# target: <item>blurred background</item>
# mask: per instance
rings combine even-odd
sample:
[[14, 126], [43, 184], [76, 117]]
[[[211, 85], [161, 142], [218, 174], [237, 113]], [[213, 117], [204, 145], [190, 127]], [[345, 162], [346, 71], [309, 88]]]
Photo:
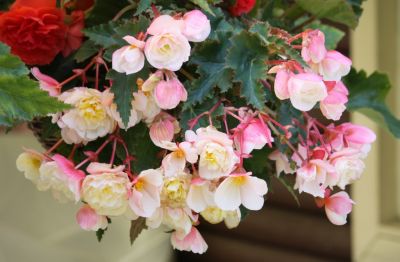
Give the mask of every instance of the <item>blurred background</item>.
[[[367, 161], [367, 167], [362, 179], [355, 184], [350, 190], [356, 205], [348, 224], [341, 227], [334, 226], [326, 219], [323, 210], [316, 208], [313, 199], [302, 195], [300, 208], [281, 184], [272, 185], [273, 191], [269, 194], [263, 211], [250, 213], [237, 229], [229, 230], [222, 225], [201, 225], [201, 231], [209, 247], [207, 253], [201, 256], [182, 252], [173, 252], [169, 242], [169, 235], [161, 231], [147, 231], [141, 234], [137, 242], [131, 247], [129, 243], [129, 223], [121, 219], [114, 219], [102, 242], [98, 243], [93, 232], [83, 232], [75, 222], [75, 216], [78, 206], [67, 204], [62, 205], [53, 200], [49, 193], [38, 193], [35, 188], [15, 167], [15, 160], [23, 146], [40, 150], [40, 146], [28, 129], [23, 127], [8, 134], [0, 133], [0, 262], [41, 261], [76, 262], [140, 261], [265, 261], [400, 261], [400, 144], [385, 130], [358, 113], [346, 116], [355, 122], [372, 128], [378, 135], [378, 140], [374, 145]], [[363, 68], [369, 73], [378, 70], [389, 74], [393, 87], [389, 103], [396, 116], [400, 116], [400, 0], [369, 0], [363, 4], [364, 12], [356, 31], [348, 33], [340, 44], [339, 51], [351, 57], [356, 68]]]

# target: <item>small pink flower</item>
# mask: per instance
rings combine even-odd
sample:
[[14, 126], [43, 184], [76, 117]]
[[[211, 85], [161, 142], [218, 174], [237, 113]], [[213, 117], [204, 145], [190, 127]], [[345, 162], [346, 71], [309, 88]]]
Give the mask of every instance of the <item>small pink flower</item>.
[[143, 51], [145, 44], [145, 42], [138, 40], [134, 37], [130, 36], [125, 36], [123, 39], [131, 45], [125, 46], [115, 51], [112, 56], [112, 68], [116, 71], [120, 73], [124, 73], [128, 75], [138, 72], [142, 69], [144, 65], [145, 59]]
[[205, 40], [207, 38], [211, 31], [210, 21], [208, 20], [207, 16], [202, 13], [201, 11], [197, 10], [193, 10], [191, 11], [186, 13], [183, 17], [184, 25], [182, 33], [189, 41], [196, 42], [201, 42]]
[[108, 225], [107, 217], [106, 216], [98, 215], [94, 209], [92, 209], [89, 205], [85, 205], [81, 207], [76, 215], [76, 219], [78, 223], [83, 230], [90, 231], [96, 231], [100, 229], [106, 229]]
[[335, 120], [335, 121], [339, 120], [343, 112], [345, 111], [346, 107], [345, 105], [348, 101], [348, 95], [349, 93], [345, 85], [340, 81], [338, 81], [330, 91], [328, 87], [328, 95], [325, 99], [320, 102], [320, 107], [321, 111], [326, 118], [328, 119]]
[[295, 172], [291, 167], [288, 159], [286, 155], [282, 154], [279, 150], [276, 150], [270, 154], [268, 158], [271, 160], [275, 161], [276, 169], [276, 173], [278, 177], [283, 171], [284, 173], [285, 174], [291, 174]]
[[322, 78], [326, 81], [339, 81], [341, 78], [349, 73], [351, 68], [352, 62], [350, 59], [338, 52], [333, 50], [327, 52], [325, 57], [319, 64], [319, 73], [324, 77]]
[[352, 210], [352, 205], [355, 204], [351, 199], [347, 193], [343, 191], [337, 193], [330, 196], [329, 195], [329, 190], [328, 192], [328, 196], [326, 196], [324, 201], [325, 203], [325, 211], [328, 218], [330, 222], [336, 225], [343, 225], [347, 223], [347, 216]]
[[80, 194], [82, 182], [85, 177], [85, 173], [83, 171], [76, 169], [74, 163], [68, 159], [61, 155], [57, 154], [52, 157], [53, 161], [54, 160], [61, 172], [59, 174], [60, 176], [64, 176], [63, 178], [59, 178], [66, 182], [68, 187], [75, 196], [75, 200], [78, 202], [81, 196], [81, 192]]
[[251, 176], [251, 171], [246, 173], [234, 173], [229, 176], [220, 184], [216, 190], [215, 195], [215, 202], [220, 209], [228, 211], [236, 210], [241, 204], [250, 210], [260, 210], [265, 202], [263, 197], [268, 191], [267, 183], [263, 180], [257, 177]]
[[373, 143], [376, 139], [376, 135], [373, 131], [366, 127], [350, 123], [345, 123], [338, 126], [338, 128], [343, 134], [346, 141], [351, 143], [360, 144], [369, 144]]
[[202, 212], [203, 211], [209, 206], [213, 205], [214, 203], [213, 197], [214, 197], [212, 192], [210, 190], [210, 181], [205, 180], [200, 178], [194, 178], [191, 182], [190, 188], [188, 193], [186, 201], [188, 206], [194, 211], [198, 213]]
[[186, 161], [193, 164], [197, 162], [198, 156], [197, 151], [193, 144], [187, 141], [178, 144], [170, 142], [165, 142], [161, 144], [161, 147], [166, 149], [172, 152], [165, 156], [162, 162], [162, 167], [164, 170], [164, 175], [167, 177], [175, 176], [180, 173], [184, 171], [186, 165]]
[[289, 98], [290, 97], [288, 89], [288, 82], [293, 73], [286, 69], [282, 69], [278, 71], [275, 78], [274, 86], [274, 90], [275, 94], [280, 100], [284, 100]]
[[199, 232], [195, 227], [192, 227], [192, 228], [189, 233], [190, 234], [185, 235], [184, 233], [180, 231], [176, 231], [171, 234], [171, 241], [173, 248], [182, 251], [190, 251], [194, 253], [201, 254], [202, 254], [207, 251], [208, 246]]
[[172, 109], [178, 106], [181, 101], [187, 101], [187, 91], [183, 85], [176, 76], [169, 79], [160, 81], [157, 85], [154, 91], [154, 97], [157, 104], [160, 108], [165, 110]]
[[235, 143], [237, 148], [241, 148], [243, 154], [249, 154], [255, 149], [262, 149], [266, 144], [274, 141], [273, 137], [271, 136], [271, 132], [264, 122], [259, 119], [254, 118], [245, 123], [241, 123], [235, 130], [233, 137]]
[[318, 102], [326, 98], [327, 94], [327, 89], [321, 77], [313, 73], [303, 73], [291, 76], [288, 82], [288, 88], [291, 104], [297, 109], [303, 111], [308, 111], [312, 109], [316, 104]]
[[327, 52], [326, 48], [325, 47], [325, 38], [324, 33], [318, 30], [315, 30], [304, 33], [303, 37], [301, 54], [304, 61], [308, 63], [310, 62], [313, 63], [319, 63], [324, 59]]
[[153, 143], [157, 146], [162, 147], [163, 141], [167, 141], [168, 142], [172, 141], [173, 138], [175, 133], [179, 132], [180, 128], [179, 127], [179, 122], [172, 116], [164, 112], [161, 112], [156, 118], [150, 126], [150, 137]]
[[39, 81], [40, 90], [41, 89], [48, 92], [50, 96], [58, 96], [61, 92], [61, 86], [60, 86], [58, 81], [51, 77], [47, 75], [41, 73], [39, 69], [37, 67], [33, 67], [31, 70], [32, 75]]

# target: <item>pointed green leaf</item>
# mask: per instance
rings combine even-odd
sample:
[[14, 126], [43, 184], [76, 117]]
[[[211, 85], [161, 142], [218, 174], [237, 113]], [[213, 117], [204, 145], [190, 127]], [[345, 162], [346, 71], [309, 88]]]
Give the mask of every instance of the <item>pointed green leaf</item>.
[[400, 120], [395, 117], [390, 111], [385, 102], [385, 100], [391, 87], [388, 77], [384, 74], [375, 72], [368, 77], [365, 71], [356, 72], [353, 68], [349, 75], [345, 77], [344, 81], [349, 90], [349, 101], [346, 107], [350, 110], [359, 110], [363, 113], [362, 109], [373, 109], [382, 117], [390, 131], [398, 138], [400, 138]]
[[235, 71], [235, 75], [234, 80], [241, 83], [242, 91], [241, 89], [242, 94], [247, 100], [249, 104], [251, 104], [257, 108], [262, 109], [266, 101], [266, 93], [263, 86], [259, 80], [266, 78], [267, 68], [265, 61], [267, 60], [268, 50], [265, 44], [256, 33], [246, 31], [242, 31], [240, 34], [236, 35], [230, 39], [232, 46], [229, 50], [226, 60], [227, 65]]
[[140, 0], [140, 3], [139, 1], [138, 6], [136, 11], [134, 15], [138, 15], [142, 13], [151, 7], [152, 1], [153, 0]]
[[93, 56], [99, 51], [99, 49], [93, 41], [89, 40], [87, 40], [79, 49], [76, 53], [75, 56], [75, 60], [79, 63], [80, 63]]
[[7, 45], [0, 43], [0, 75], [17, 76], [27, 75], [29, 72], [24, 63], [16, 56], [10, 54], [10, 49]]

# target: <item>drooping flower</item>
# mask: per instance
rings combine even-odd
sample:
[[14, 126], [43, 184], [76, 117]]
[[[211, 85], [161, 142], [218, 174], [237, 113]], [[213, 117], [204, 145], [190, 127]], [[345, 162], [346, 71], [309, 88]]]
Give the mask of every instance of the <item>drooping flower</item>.
[[167, 79], [159, 81], [154, 90], [154, 97], [157, 104], [160, 108], [166, 110], [170, 109], [174, 109], [182, 101], [187, 101], [187, 92], [185, 88], [174, 73], [171, 73], [171, 77], [167, 77]]
[[95, 163], [91, 163], [87, 169], [89, 175], [85, 177], [82, 186], [82, 197], [84, 201], [100, 215], [109, 216], [116, 216], [124, 214], [126, 212], [128, 205], [128, 195], [130, 184], [127, 174], [123, 172], [125, 166], [120, 166], [113, 168], [109, 164]]
[[275, 151], [271, 153], [268, 157], [271, 160], [275, 161], [276, 171], [277, 176], [279, 176], [283, 171], [284, 173], [285, 174], [291, 174], [295, 172], [295, 170], [291, 167], [288, 159], [286, 155], [282, 154], [279, 150], [275, 150]]
[[234, 173], [229, 176], [220, 184], [216, 190], [214, 199], [217, 206], [223, 210], [233, 211], [237, 209], [241, 204], [250, 210], [260, 210], [264, 204], [264, 200], [263, 196], [267, 193], [268, 189], [265, 181], [256, 177], [252, 176], [250, 171], [246, 173]]
[[185, 36], [184, 36], [179, 32], [175, 31], [171, 31], [151, 36], [146, 42], [145, 49], [145, 54], [148, 61], [152, 66], [158, 69], [165, 69], [173, 71], [176, 71], [180, 69], [183, 63], [188, 61], [190, 54], [191, 48], [189, 43]]
[[55, 57], [65, 47], [65, 42], [67, 27], [64, 22], [65, 13], [60, 9], [56, 8], [56, 1], [52, 0], [37, 0], [31, 1], [21, 0], [17, 0], [11, 7], [9, 11], [5, 12], [0, 15], [0, 41], [5, 43], [11, 47], [11, 52], [21, 58], [26, 64], [33, 65], [42, 65], [49, 64]]
[[51, 189], [54, 197], [61, 202], [65, 202], [69, 200], [77, 202], [81, 199], [81, 185], [85, 175], [83, 171], [75, 169], [74, 163], [68, 159], [61, 155], [57, 154], [52, 157], [53, 161], [49, 161], [42, 164], [39, 170], [40, 174], [40, 184], [43, 190]]
[[163, 143], [172, 141], [174, 134], [176, 134], [180, 131], [179, 122], [172, 116], [164, 112], [161, 112], [154, 120], [151, 124], [150, 127], [150, 137], [152, 141], [156, 146], [163, 147]]
[[354, 203], [346, 192], [342, 191], [332, 195], [330, 195], [330, 190], [326, 190], [325, 197], [321, 202], [325, 205], [325, 211], [328, 218], [330, 222], [336, 225], [343, 225], [347, 223], [347, 216], [352, 210], [352, 206]]
[[189, 191], [187, 197], [186, 201], [188, 206], [193, 210], [198, 213], [202, 212], [203, 211], [209, 206], [214, 204], [214, 199], [213, 201], [214, 196], [210, 189], [210, 181], [204, 180], [200, 178], [194, 178], [196, 179], [192, 179]]
[[371, 144], [376, 140], [376, 136], [374, 132], [368, 128], [363, 126], [350, 123], [344, 123], [335, 127], [333, 126], [328, 126], [328, 132], [326, 132], [327, 140], [334, 149], [338, 151], [346, 147], [350, 147], [359, 150], [365, 154], [369, 149]]
[[208, 206], [205, 210], [200, 213], [203, 218], [208, 222], [212, 224], [217, 224], [223, 221], [225, 221], [224, 222], [228, 229], [236, 228], [239, 224], [241, 220], [241, 213], [239, 208], [233, 211], [229, 211], [223, 210], [216, 206]]
[[324, 80], [327, 81], [339, 81], [342, 77], [347, 75], [350, 71], [352, 63], [350, 59], [343, 55], [339, 52], [337, 51], [331, 50], [327, 52], [325, 57], [318, 65], [319, 74], [322, 75]]
[[308, 111], [312, 109], [316, 104], [318, 102], [326, 98], [327, 96], [327, 90], [325, 85], [321, 77], [315, 74], [311, 73], [302, 73], [291, 76], [288, 82], [288, 88], [291, 104], [297, 109], [303, 111]]
[[73, 106], [74, 108], [66, 111], [60, 118], [57, 123], [61, 129], [61, 133], [63, 138], [66, 143], [86, 143], [113, 132], [116, 126], [116, 122], [110, 114], [109, 109], [113, 99], [113, 94], [108, 91], [108, 90], [101, 92], [95, 89], [82, 87], [78, 87], [62, 93], [59, 97], [62, 101]]
[[293, 73], [285, 68], [279, 69], [276, 73], [274, 84], [274, 92], [277, 97], [281, 100], [284, 100], [290, 98], [288, 87], [288, 82]]
[[164, 148], [172, 152], [165, 156], [162, 161], [162, 166], [164, 173], [166, 177], [171, 177], [184, 171], [186, 165], [186, 161], [193, 164], [197, 162], [198, 156], [196, 148], [189, 142], [184, 142], [177, 144], [170, 142], [165, 142], [161, 143], [160, 147]]
[[206, 128], [200, 128], [196, 130], [196, 133], [190, 130], [185, 132], [186, 141], [193, 142], [200, 156], [199, 167], [199, 176], [205, 179], [217, 179], [224, 176], [228, 176], [233, 170], [239, 159], [236, 155], [233, 149], [233, 141], [224, 133], [220, 132], [210, 125]]
[[333, 88], [328, 88], [328, 93], [327, 97], [320, 102], [320, 107], [321, 111], [326, 118], [329, 119], [337, 121], [341, 118], [343, 112], [345, 111], [346, 107], [345, 105], [348, 101], [348, 91], [345, 85], [340, 81], [338, 81], [338, 82], [334, 84]]
[[196, 223], [198, 219], [198, 215], [194, 215], [191, 209], [187, 207], [170, 207], [164, 204], [154, 212], [153, 216], [146, 219], [146, 225], [150, 228], [158, 228], [162, 224], [172, 229], [178, 231], [183, 233], [181, 234], [189, 234], [193, 223]]
[[201, 42], [205, 40], [207, 38], [211, 31], [211, 27], [210, 22], [205, 14], [198, 10], [193, 10], [184, 14], [183, 19], [184, 24], [182, 32], [183, 34], [189, 41], [194, 42]]
[[163, 182], [162, 172], [160, 170], [151, 169], [145, 170], [140, 173], [133, 183], [133, 186], [131, 194], [129, 198], [129, 204], [135, 214], [144, 217], [148, 217], [152, 216], [155, 211], [160, 205], [160, 194]]
[[184, 233], [180, 231], [176, 231], [171, 234], [171, 241], [173, 248], [182, 251], [190, 251], [194, 253], [201, 254], [202, 254], [207, 251], [208, 246], [201, 235], [197, 229], [193, 226], [190, 231], [189, 234], [184, 234]]
[[145, 42], [139, 40], [134, 37], [130, 36], [125, 36], [123, 39], [130, 45], [125, 46], [115, 51], [112, 56], [112, 68], [118, 72], [123, 73], [127, 75], [135, 73], [140, 71], [144, 66], [145, 58], [143, 53], [144, 45], [145, 47]]
[[244, 154], [249, 154], [255, 149], [262, 149], [267, 143], [271, 144], [274, 140], [272, 136], [270, 130], [262, 120], [257, 118], [251, 118], [246, 121], [238, 125], [234, 130], [233, 138], [236, 146], [236, 148], [240, 149]]
[[50, 96], [58, 96], [61, 92], [61, 86], [60, 86], [58, 81], [51, 77], [47, 75], [41, 73], [39, 69], [37, 67], [33, 67], [31, 70], [32, 75], [39, 81], [39, 85], [40, 89], [41, 89], [48, 92]]
[[319, 30], [314, 30], [310, 31], [306, 31], [303, 35], [302, 47], [301, 54], [304, 61], [308, 63], [319, 63], [325, 58], [327, 51], [325, 47], [325, 38], [324, 33]]
[[76, 215], [76, 218], [77, 222], [83, 230], [90, 231], [96, 231], [100, 229], [106, 229], [108, 225], [107, 217], [106, 216], [98, 215], [95, 210], [90, 207], [89, 205], [83, 205], [79, 210]]
[[18, 157], [16, 161], [16, 165], [17, 169], [21, 172], [24, 172], [25, 177], [41, 188], [41, 187], [38, 183], [40, 179], [40, 174], [39, 170], [42, 164], [45, 160], [45, 157], [41, 154], [33, 150], [25, 150], [25, 152], [21, 153]]
[[133, 106], [136, 110], [142, 114], [143, 120], [147, 123], [151, 123], [155, 120], [154, 119], [161, 111], [160, 107], [157, 105], [151, 92], [146, 92], [142, 91], [138, 90], [140, 91], [133, 93], [134, 97]]

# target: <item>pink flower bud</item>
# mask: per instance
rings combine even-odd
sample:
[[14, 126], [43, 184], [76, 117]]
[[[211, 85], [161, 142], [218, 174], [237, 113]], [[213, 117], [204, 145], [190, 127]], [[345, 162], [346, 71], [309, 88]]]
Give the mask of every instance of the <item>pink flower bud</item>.
[[302, 48], [301, 53], [302, 56], [304, 61], [308, 63], [310, 62], [313, 63], [320, 63], [324, 58], [327, 52], [326, 48], [325, 47], [325, 38], [324, 33], [318, 30], [314, 30], [309, 32], [304, 33], [302, 44]]
[[183, 32], [182, 32], [185, 37], [190, 41], [195, 42], [201, 42], [205, 40], [207, 38], [211, 31], [210, 21], [208, 20], [207, 16], [202, 13], [201, 11], [197, 10], [193, 10], [191, 11], [186, 13], [183, 18], [184, 23]]
[[125, 46], [115, 51], [112, 56], [112, 68], [120, 73], [132, 74], [138, 72], [143, 68], [145, 60], [143, 51], [145, 44], [144, 42], [137, 39], [131, 36], [125, 36], [123, 39], [131, 45]]
[[343, 112], [345, 111], [346, 107], [345, 105], [348, 101], [348, 91], [345, 85], [340, 81], [335, 84], [333, 88], [328, 91], [328, 95], [325, 99], [321, 101], [320, 106], [321, 111], [323, 114], [327, 119], [331, 119], [336, 121], [339, 120]]
[[158, 83], [154, 91], [154, 97], [157, 104], [160, 108], [165, 110], [172, 109], [178, 106], [179, 102], [187, 100], [187, 92], [183, 85], [175, 75], [173, 78], [167, 80], [163, 80]]
[[182, 251], [190, 251], [194, 253], [202, 254], [207, 250], [208, 246], [199, 232], [195, 227], [192, 227], [192, 228], [189, 234], [185, 235], [184, 236], [184, 232], [178, 231], [173, 232], [171, 235], [171, 241], [173, 248]]
[[347, 142], [358, 144], [369, 144], [373, 143], [376, 139], [376, 135], [373, 131], [366, 127], [350, 123], [344, 123], [337, 127], [337, 129], [341, 131], [342, 134], [343, 132], [344, 137]]
[[51, 77], [47, 75], [41, 73], [39, 69], [37, 67], [33, 67], [31, 70], [32, 75], [39, 81], [40, 90], [41, 89], [48, 92], [50, 96], [58, 96], [61, 92], [61, 86], [60, 86], [58, 81]]
[[338, 52], [333, 50], [327, 52], [325, 58], [320, 62], [319, 67], [319, 73], [324, 77], [322, 78], [326, 81], [339, 81], [341, 78], [349, 73], [351, 68], [352, 62], [350, 59]]
[[83, 230], [90, 231], [96, 231], [100, 229], [104, 229], [108, 227], [108, 222], [106, 216], [99, 215], [88, 205], [83, 205], [79, 210], [76, 216], [76, 219], [78, 223]]
[[327, 90], [325, 85], [321, 77], [313, 73], [302, 73], [295, 75], [291, 76], [288, 82], [288, 89], [292, 105], [297, 109], [303, 111], [308, 111], [312, 109], [316, 104], [318, 102], [324, 99], [327, 95]]
[[332, 223], [336, 225], [343, 225], [347, 223], [347, 216], [352, 210], [352, 206], [354, 203], [346, 192], [342, 191], [343, 192], [340, 192], [325, 198], [325, 211], [327, 216], [331, 223]]
[[[173, 137], [177, 130], [176, 129], [176, 125], [178, 125], [180, 125], [179, 124], [175, 118], [170, 115], [166, 113], [161, 113], [160, 115], [156, 117], [155, 121], [151, 124], [150, 129], [150, 137], [153, 143], [158, 146], [162, 148], [163, 142], [168, 141], [168, 142], [172, 141]], [[178, 130], [179, 130], [179, 126], [178, 126]]]
[[274, 87], [275, 95], [281, 100], [287, 99], [291, 96], [289, 96], [288, 85], [289, 78], [293, 75], [291, 72], [285, 69], [283, 69], [278, 71], [275, 78]]

